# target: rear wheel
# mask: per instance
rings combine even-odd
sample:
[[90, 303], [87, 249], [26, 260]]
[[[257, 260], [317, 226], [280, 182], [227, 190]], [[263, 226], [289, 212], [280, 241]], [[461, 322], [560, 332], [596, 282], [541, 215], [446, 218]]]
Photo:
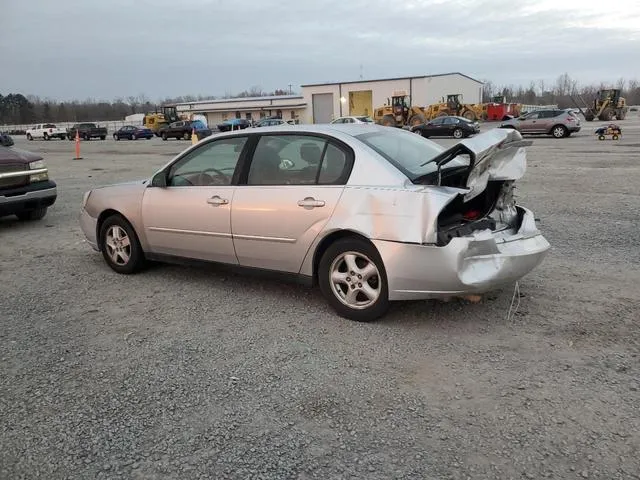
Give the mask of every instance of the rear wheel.
[[600, 135], [599, 134], [598, 139], [601, 141], [605, 140], [605, 136], [604, 135]]
[[611, 108], [607, 107], [601, 113], [598, 117], [600, 121], [611, 121], [613, 117], [613, 111]]
[[616, 134], [613, 134], [612, 137], [613, 140], [618, 140], [619, 138], [620, 137]]
[[114, 133], [113, 135], [113, 139], [117, 141], [121, 140], [120, 139], [118, 135]]
[[44, 140], [48, 141], [49, 139], [50, 141], [50, 135], [49, 137], [48, 133], [45, 132], [43, 135]]
[[457, 139], [461, 139], [464, 135], [463, 131], [459, 128], [455, 128], [453, 132], [453, 137]]
[[136, 140], [137, 137], [133, 134], [132, 133], [129, 137], [130, 140]]
[[144, 266], [145, 260], [144, 255], [137, 236], [133, 228], [125, 218], [118, 214], [116, 214], [107, 218], [100, 227], [100, 247], [104, 258], [107, 264], [116, 272], [124, 274], [130, 274], [140, 270]]
[[27, 140], [32, 141], [33, 139], [32, 135], [28, 133], [26, 136]]
[[396, 122], [393, 116], [388, 114], [389, 115], [384, 115], [380, 123], [384, 126], [396, 127]]
[[184, 132], [182, 137], [184, 140], [188, 140], [192, 137], [191, 136], [188, 132]]
[[424, 115], [420, 114], [415, 114], [410, 118], [409, 123], [409, 125], [413, 127], [416, 126], [420, 125], [425, 123], [425, 119]]
[[568, 133], [568, 129], [562, 125], [557, 125], [555, 126], [554, 126], [551, 132], [554, 138], [562, 138], [566, 137]]
[[41, 220], [46, 215], [47, 211], [47, 207], [27, 211], [16, 214], [19, 220], [26, 221], [32, 221]]
[[161, 137], [163, 141], [167, 141], [167, 135], [164, 131], [161, 135]]
[[476, 115], [472, 110], [468, 110], [463, 113], [463, 117], [469, 120], [474, 121], [476, 120]]
[[365, 240], [356, 237], [341, 239], [330, 245], [321, 258], [318, 269], [318, 279], [320, 288], [323, 295], [332, 308], [341, 316], [348, 319], [363, 322], [373, 321], [383, 315], [389, 307], [388, 290], [386, 274], [382, 260], [374, 246]]

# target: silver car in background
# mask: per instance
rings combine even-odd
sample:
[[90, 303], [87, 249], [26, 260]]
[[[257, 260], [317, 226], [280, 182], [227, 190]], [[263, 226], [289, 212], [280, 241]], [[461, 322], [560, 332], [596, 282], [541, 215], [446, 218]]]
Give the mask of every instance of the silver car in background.
[[551, 135], [556, 138], [563, 138], [568, 137], [573, 133], [581, 131], [581, 123], [579, 117], [570, 109], [542, 109], [521, 115], [520, 117], [510, 119], [502, 122], [500, 128], [512, 128], [517, 130], [523, 134], [536, 134]]
[[141, 270], [146, 260], [167, 261], [192, 259], [287, 273], [309, 284], [317, 284], [331, 307], [341, 316], [358, 321], [371, 321], [385, 314], [390, 301], [452, 297], [486, 292], [519, 279], [541, 263], [550, 246], [538, 229], [531, 211], [515, 203], [513, 183], [525, 174], [527, 143], [516, 130], [495, 129], [447, 148], [402, 129], [360, 124], [356, 125], [299, 125], [288, 128], [268, 127], [215, 134], [182, 152], [147, 180], [98, 188], [84, 194], [79, 221], [89, 244], [102, 253], [107, 264], [117, 272], [127, 274]]

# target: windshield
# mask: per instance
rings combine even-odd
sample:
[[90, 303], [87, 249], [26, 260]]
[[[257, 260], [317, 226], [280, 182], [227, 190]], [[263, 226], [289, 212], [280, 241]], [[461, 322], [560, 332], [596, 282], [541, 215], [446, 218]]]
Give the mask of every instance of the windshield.
[[359, 135], [355, 137], [381, 155], [412, 180], [422, 176], [436, 171], [437, 167], [431, 160], [445, 149], [435, 143], [425, 139], [421, 136], [399, 129], [388, 127], [382, 130]]

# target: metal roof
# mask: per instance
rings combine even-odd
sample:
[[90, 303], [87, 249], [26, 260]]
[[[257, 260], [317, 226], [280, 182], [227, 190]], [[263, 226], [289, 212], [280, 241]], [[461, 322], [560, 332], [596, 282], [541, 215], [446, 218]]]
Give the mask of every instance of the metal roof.
[[376, 82], [389, 81], [404, 80], [417, 79], [430, 78], [454, 75], [460, 75], [481, 85], [485, 83], [476, 79], [464, 74], [460, 72], [451, 72], [447, 73], [428, 75], [413, 76], [399, 77], [388, 78], [370, 79], [365, 79], [353, 81], [339, 82], [331, 82], [323, 83], [305, 84], [300, 87], [328, 86], [326, 85], [341, 85], [363, 83]]
[[247, 97], [217, 99], [174, 103], [175, 106], [182, 105], [190, 105], [230, 103], [257, 101], [287, 100], [301, 99], [304, 97], [301, 95], [279, 95], [275, 96], [269, 96]]

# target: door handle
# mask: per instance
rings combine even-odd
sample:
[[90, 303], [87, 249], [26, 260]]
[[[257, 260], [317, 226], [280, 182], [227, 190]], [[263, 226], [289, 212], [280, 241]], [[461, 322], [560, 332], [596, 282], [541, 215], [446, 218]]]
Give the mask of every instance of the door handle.
[[306, 209], [310, 209], [318, 207], [322, 207], [325, 206], [325, 201], [321, 200], [317, 200], [312, 197], [307, 197], [302, 200], [297, 201], [297, 205]]
[[207, 203], [215, 206], [228, 204], [228, 200], [227, 200], [216, 195], [212, 197], [207, 199]]

